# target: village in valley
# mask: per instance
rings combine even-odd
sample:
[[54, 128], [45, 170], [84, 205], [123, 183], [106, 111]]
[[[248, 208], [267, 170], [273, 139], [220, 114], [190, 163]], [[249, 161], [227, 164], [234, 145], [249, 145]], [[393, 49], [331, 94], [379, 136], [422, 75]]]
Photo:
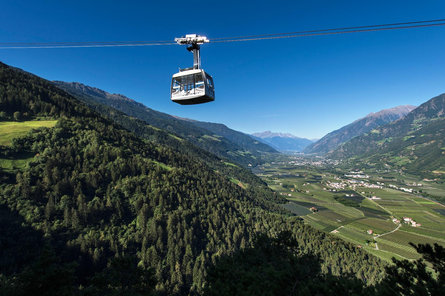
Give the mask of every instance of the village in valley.
[[393, 257], [412, 259], [419, 257], [409, 243], [438, 243], [445, 246], [445, 206], [429, 198], [427, 192], [445, 192], [434, 180], [418, 180], [409, 176], [402, 176], [396, 171], [371, 171], [359, 169], [339, 169], [338, 164], [326, 159], [316, 159], [312, 160], [302, 157], [295, 157], [288, 160], [266, 164], [259, 168], [256, 172], [273, 189], [289, 201], [282, 205], [293, 214], [302, 218], [305, 222], [320, 230], [342, 238], [350, 242], [359, 248], [363, 248], [385, 260], [389, 260]]

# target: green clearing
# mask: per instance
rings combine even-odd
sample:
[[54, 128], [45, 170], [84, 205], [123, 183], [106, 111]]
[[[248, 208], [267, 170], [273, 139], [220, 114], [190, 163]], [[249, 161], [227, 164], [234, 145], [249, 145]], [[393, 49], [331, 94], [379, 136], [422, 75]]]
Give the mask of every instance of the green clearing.
[[0, 122], [0, 145], [8, 146], [12, 144], [12, 139], [26, 135], [30, 130], [42, 127], [47, 127], [49, 128], [54, 127], [57, 121], [55, 120], [44, 120], [40, 121], [33, 121], [13, 122], [7, 121], [9, 122]]
[[21, 169], [25, 168], [28, 163], [33, 159], [33, 154], [22, 154], [17, 156], [13, 159], [11, 158], [0, 158], [0, 170], [11, 173]]
[[204, 135], [200, 138], [212, 140], [214, 141], [221, 142], [221, 141], [220, 138], [219, 140], [220, 136], [214, 135], [212, 136], [208, 135]]
[[243, 183], [239, 180], [235, 178], [231, 177], [228, 179], [233, 183], [244, 189], [248, 188], [249, 186], [249, 184], [247, 183]]
[[235, 184], [238, 185], [240, 182], [238, 179], [231, 177], [230, 176], [230, 181]]
[[[266, 165], [264, 171], [260, 169], [258, 174], [271, 188], [292, 202], [284, 206], [291, 212], [302, 217], [306, 223], [324, 232], [332, 232], [332, 235], [337, 236], [354, 244], [389, 262], [392, 257], [414, 259], [419, 256], [408, 243], [432, 243], [436, 242], [445, 246], [445, 206], [410, 193], [388, 187], [392, 185], [408, 188], [427, 190], [438, 196], [445, 196], [445, 188], [444, 184], [423, 181], [413, 176], [401, 176], [394, 172], [381, 174], [366, 172], [370, 177], [363, 182], [368, 183], [384, 182], [384, 188], [358, 185], [356, 180], [343, 188], [334, 190], [329, 183], [345, 183], [347, 179], [344, 175], [348, 170], [342, 171], [337, 168], [332, 169], [308, 166], [298, 166], [283, 162]], [[397, 225], [391, 219], [395, 217], [400, 220], [404, 217], [410, 217], [423, 226], [415, 227], [404, 224], [396, 231]], [[319, 212], [309, 213], [310, 207], [316, 207]], [[406, 184], [424, 184], [417, 188]], [[364, 198], [376, 195], [377, 199]], [[366, 230], [373, 230], [373, 234], [368, 234]], [[377, 239], [376, 235], [383, 235]]]
[[230, 166], [231, 166], [239, 168], [239, 166], [235, 164], [228, 162], [224, 162], [225, 165]]
[[[54, 127], [57, 122], [56, 120], [37, 120], [35, 121], [11, 122], [0, 122], [0, 145], [7, 146], [11, 145], [13, 139], [24, 136], [30, 131], [37, 128], [45, 127], [49, 128]], [[15, 155], [12, 157], [0, 157], [0, 169], [6, 172], [12, 173], [22, 169], [32, 160], [34, 156], [33, 154], [26, 153], [24, 154]]]
[[[185, 140], [173, 134], [169, 134], [169, 136], [179, 141], [183, 142]], [[160, 130], [159, 128], [158, 130]]]
[[171, 171], [173, 168], [161, 162], [160, 162], [153, 160], [151, 161], [156, 164], [162, 168], [163, 169], [169, 171]]

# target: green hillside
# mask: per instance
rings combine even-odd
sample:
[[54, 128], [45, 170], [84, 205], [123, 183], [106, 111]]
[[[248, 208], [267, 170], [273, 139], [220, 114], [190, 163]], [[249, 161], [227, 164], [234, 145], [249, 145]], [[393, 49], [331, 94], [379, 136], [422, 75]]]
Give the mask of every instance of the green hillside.
[[[197, 158], [204, 162], [210, 168], [226, 176], [228, 180], [237, 180], [245, 185], [245, 189], [252, 192], [258, 198], [264, 195], [262, 192], [266, 186], [264, 182], [246, 169], [222, 159], [213, 154], [170, 132], [160, 129], [148, 124], [144, 121], [130, 116], [114, 108], [104, 104], [90, 100], [88, 100], [88, 105], [100, 114], [130, 131], [139, 137], [161, 145], [165, 145], [177, 151], [186, 156]], [[276, 198], [276, 202], [284, 202], [284, 199]], [[204, 138], [212, 136], [203, 135]], [[244, 160], [248, 160], [248, 156]], [[278, 209], [281, 207], [275, 207]]]
[[[0, 152], [3, 158], [18, 159], [24, 155], [30, 155], [27, 165], [10, 170], [0, 169], [0, 211], [1, 215], [0, 250], [0, 263], [2, 290], [8, 295], [26, 295], [30, 293], [42, 295], [100, 295], [118, 293], [129, 295], [131, 291], [154, 291], [167, 295], [183, 295], [201, 293], [206, 283], [207, 269], [222, 255], [229, 254], [252, 245], [257, 234], [274, 236], [283, 231], [290, 231], [300, 245], [301, 251], [320, 257], [320, 272], [336, 275], [351, 272], [366, 284], [372, 284], [382, 277], [383, 265], [379, 260], [354, 246], [304, 225], [298, 218], [280, 212], [274, 201], [281, 201], [250, 173], [231, 164], [221, 164], [232, 170], [230, 179], [226, 173], [210, 166], [212, 161], [199, 158], [196, 152], [182, 153], [176, 149], [183, 140], [171, 137], [178, 146], [174, 147], [142, 139], [90, 109], [50, 83], [33, 75], [0, 64], [0, 108], [8, 119], [17, 111], [29, 120], [39, 117], [58, 119], [54, 128], [41, 128], [14, 139], [9, 147], [3, 146]], [[255, 186], [235, 185], [231, 179], [250, 182]]]
[[445, 167], [444, 141], [445, 137], [445, 93], [428, 101], [417, 108], [401, 119], [387, 125], [374, 129], [370, 133], [354, 138], [340, 147], [328, 156], [341, 159], [352, 158], [363, 161], [370, 165], [382, 168], [394, 167], [415, 175], [420, 175], [425, 177], [432, 178], [443, 175], [440, 172], [444, 171]]
[[222, 124], [208, 123], [178, 118], [164, 113], [153, 110], [124, 96], [116, 94], [111, 94], [99, 89], [78, 83], [69, 83], [58, 81], [54, 81], [55, 85], [68, 92], [77, 98], [89, 104], [99, 104], [108, 106], [118, 110], [131, 117], [139, 119], [156, 128], [162, 129], [187, 140], [199, 147], [220, 157], [225, 158], [240, 164], [246, 167], [253, 166], [263, 163], [263, 156], [272, 153], [277, 153], [277, 151], [264, 143], [259, 142], [244, 134], [228, 128]]

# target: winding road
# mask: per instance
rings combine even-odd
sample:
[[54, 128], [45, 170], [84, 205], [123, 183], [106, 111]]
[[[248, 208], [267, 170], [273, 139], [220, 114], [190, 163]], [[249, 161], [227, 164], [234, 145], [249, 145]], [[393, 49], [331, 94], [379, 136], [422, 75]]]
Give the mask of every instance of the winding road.
[[382, 236], [393, 233], [399, 229], [402, 225], [401, 222], [395, 229], [386, 233], [381, 234], [374, 237], [373, 238], [375, 241], [375, 249], [378, 250], [379, 250], [379, 249], [376, 239]]

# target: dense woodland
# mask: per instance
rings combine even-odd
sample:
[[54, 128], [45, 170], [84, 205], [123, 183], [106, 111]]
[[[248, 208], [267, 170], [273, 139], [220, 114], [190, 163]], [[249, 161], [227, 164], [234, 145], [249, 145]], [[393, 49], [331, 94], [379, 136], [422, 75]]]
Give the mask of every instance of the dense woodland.
[[[316, 258], [313, 271], [321, 285], [339, 287], [337, 291], [350, 291], [349, 286], [365, 288], [377, 284], [385, 277], [384, 263], [353, 245], [304, 225], [299, 218], [283, 212], [278, 204], [281, 200], [250, 172], [219, 159], [176, 139], [175, 145], [144, 139], [97, 113], [45, 80], [0, 63], [0, 107], [2, 120], [18, 120], [44, 118], [59, 119], [55, 128], [42, 128], [31, 131], [27, 136], [13, 140], [13, 145], [0, 148], [0, 158], [32, 158], [26, 167], [13, 173], [0, 170], [0, 275], [1, 293], [7, 295], [190, 295], [203, 294], [218, 295], [218, 268], [230, 268], [224, 260], [232, 258], [248, 267], [241, 259], [250, 260], [249, 252], [270, 252], [268, 245], [279, 246], [271, 252], [281, 257], [270, 274], [282, 281], [283, 271], [292, 269], [291, 274], [300, 274], [306, 259]], [[188, 153], [181, 153], [183, 147], [188, 147]], [[235, 184], [233, 177], [245, 185]], [[268, 272], [255, 275], [267, 277]], [[231, 265], [232, 271], [237, 270], [238, 266]], [[262, 243], [266, 251], [258, 247]]]

